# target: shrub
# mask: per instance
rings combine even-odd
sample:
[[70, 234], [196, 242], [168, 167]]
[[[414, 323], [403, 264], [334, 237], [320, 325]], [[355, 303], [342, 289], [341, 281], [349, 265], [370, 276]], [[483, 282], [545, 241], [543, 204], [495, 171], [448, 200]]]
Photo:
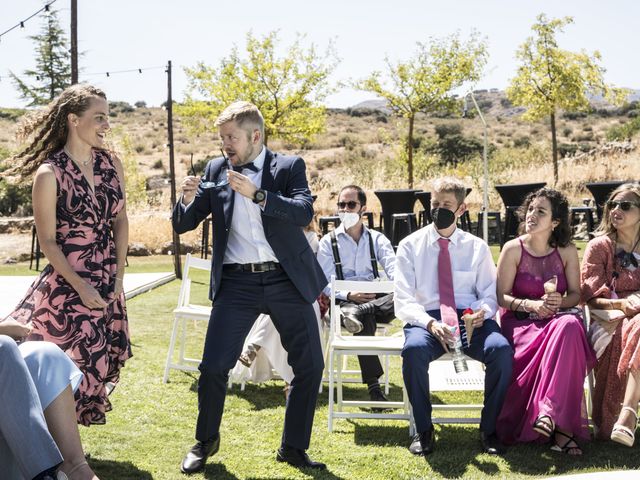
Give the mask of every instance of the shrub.
[[573, 132], [572, 128], [568, 127], [564, 127], [566, 128], [563, 128], [562, 133], [565, 137], [569, 137]]
[[606, 133], [606, 137], [608, 141], [619, 141], [631, 139], [640, 129], [640, 117], [636, 117], [623, 124], [618, 126], [614, 126], [608, 129]]
[[157, 169], [163, 169], [163, 162], [160, 158], [153, 163], [152, 168]]
[[134, 106], [137, 108], [146, 108], [147, 106], [146, 102], [142, 100], [134, 103]]
[[560, 158], [565, 158], [563, 157], [574, 155], [578, 150], [578, 145], [571, 143], [560, 143], [557, 148]]
[[562, 115], [563, 119], [574, 120], [585, 118], [587, 117], [587, 112], [582, 112], [578, 111], [580, 112], [564, 112]]
[[465, 137], [461, 132], [462, 130], [459, 124], [452, 123], [450, 124], [438, 124], [435, 128], [438, 139], [435, 145], [429, 149], [429, 153], [435, 153], [439, 155], [443, 164], [449, 164], [456, 165], [458, 162], [466, 160], [472, 156], [482, 152], [483, 148], [483, 142], [474, 137]]
[[110, 113], [129, 113], [135, 110], [129, 103], [121, 101], [110, 101], [109, 104]]
[[500, 101], [501, 106], [506, 109], [507, 108], [511, 108], [513, 105], [511, 101], [508, 98], [504, 97], [506, 98], [502, 98]]
[[32, 215], [31, 187], [31, 183], [19, 184], [11, 184], [0, 178], [0, 216], [9, 216], [15, 214], [20, 207], [24, 215]]
[[0, 108], [0, 118], [7, 119], [12, 121], [16, 121], [19, 118], [25, 113], [26, 113], [26, 110], [21, 109], [7, 108]]
[[528, 148], [531, 144], [531, 140], [529, 136], [524, 135], [514, 139], [513, 143], [514, 147], [519, 148]]
[[489, 99], [483, 99], [478, 102], [478, 106], [483, 112], [492, 108], [493, 104], [493, 101]]

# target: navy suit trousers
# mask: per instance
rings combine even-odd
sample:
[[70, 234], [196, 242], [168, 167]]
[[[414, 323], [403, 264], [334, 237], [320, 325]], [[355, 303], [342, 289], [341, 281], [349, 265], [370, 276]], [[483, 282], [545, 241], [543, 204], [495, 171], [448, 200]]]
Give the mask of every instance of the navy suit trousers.
[[224, 407], [229, 371], [234, 367], [239, 356], [246, 336], [260, 313], [269, 314], [280, 335], [283, 346], [288, 353], [288, 360], [294, 373], [286, 409], [282, 443], [296, 448], [308, 449], [318, 392], [324, 368], [324, 362], [317, 323], [312, 305], [304, 299], [286, 274], [281, 270], [259, 273], [223, 271], [221, 282], [214, 302], [205, 342], [202, 362], [199, 367], [201, 373], [198, 385], [199, 412], [196, 431], [196, 440], [204, 441], [218, 434]]
[[[507, 389], [511, 380], [513, 351], [507, 340], [500, 332], [500, 328], [494, 320], [485, 320], [483, 327], [474, 329], [471, 345], [463, 351], [466, 355], [485, 364], [486, 368], [485, 380], [484, 403], [481, 415], [480, 430], [488, 435], [495, 432], [496, 420], [501, 410]], [[421, 433], [433, 428], [431, 417], [432, 413], [429, 385], [429, 364], [443, 355], [445, 352], [438, 339], [421, 326], [404, 326], [405, 342], [402, 353], [403, 361], [403, 377], [416, 424], [417, 433]], [[440, 310], [427, 312], [434, 318], [440, 320]], [[462, 310], [458, 310], [458, 316], [462, 316]]]

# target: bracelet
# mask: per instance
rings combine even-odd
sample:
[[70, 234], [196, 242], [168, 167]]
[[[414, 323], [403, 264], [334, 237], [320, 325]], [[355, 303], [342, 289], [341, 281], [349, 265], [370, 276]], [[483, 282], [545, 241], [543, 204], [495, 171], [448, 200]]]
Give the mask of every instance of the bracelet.
[[527, 299], [523, 299], [521, 303], [523, 310], [525, 313], [529, 313], [528, 309], [527, 308]]
[[509, 305], [509, 309], [510, 311], [514, 311], [513, 306], [514, 302], [518, 299], [514, 297], [510, 303]]
[[118, 280], [123, 280], [123, 277], [114, 277]]

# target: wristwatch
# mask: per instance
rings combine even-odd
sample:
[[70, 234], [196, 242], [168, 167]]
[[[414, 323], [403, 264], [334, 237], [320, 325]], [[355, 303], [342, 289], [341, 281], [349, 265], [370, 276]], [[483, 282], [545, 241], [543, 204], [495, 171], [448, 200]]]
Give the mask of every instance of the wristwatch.
[[262, 202], [266, 199], [266, 194], [265, 190], [261, 189], [259, 189], [254, 192], [253, 199], [252, 199], [254, 203], [258, 204]]

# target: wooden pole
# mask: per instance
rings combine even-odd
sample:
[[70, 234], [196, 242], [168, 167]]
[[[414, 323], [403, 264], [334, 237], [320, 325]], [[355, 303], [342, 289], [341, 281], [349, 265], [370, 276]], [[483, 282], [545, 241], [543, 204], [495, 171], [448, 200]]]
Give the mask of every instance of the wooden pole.
[[71, 39], [71, 46], [70, 50], [71, 56], [71, 84], [77, 84], [79, 80], [78, 79], [78, 47], [77, 24], [77, 0], [71, 0], [71, 23], [70, 27]]
[[[168, 84], [168, 95], [166, 108], [168, 117], [167, 118], [168, 145], [169, 151], [170, 176], [171, 202], [173, 207], [176, 203], [177, 199], [176, 190], [176, 180], [174, 158], [173, 120], [172, 105], [172, 63], [169, 59], [166, 71]], [[176, 277], [180, 279], [182, 274], [180, 252], [180, 238], [173, 228], [173, 244], [174, 264]]]

